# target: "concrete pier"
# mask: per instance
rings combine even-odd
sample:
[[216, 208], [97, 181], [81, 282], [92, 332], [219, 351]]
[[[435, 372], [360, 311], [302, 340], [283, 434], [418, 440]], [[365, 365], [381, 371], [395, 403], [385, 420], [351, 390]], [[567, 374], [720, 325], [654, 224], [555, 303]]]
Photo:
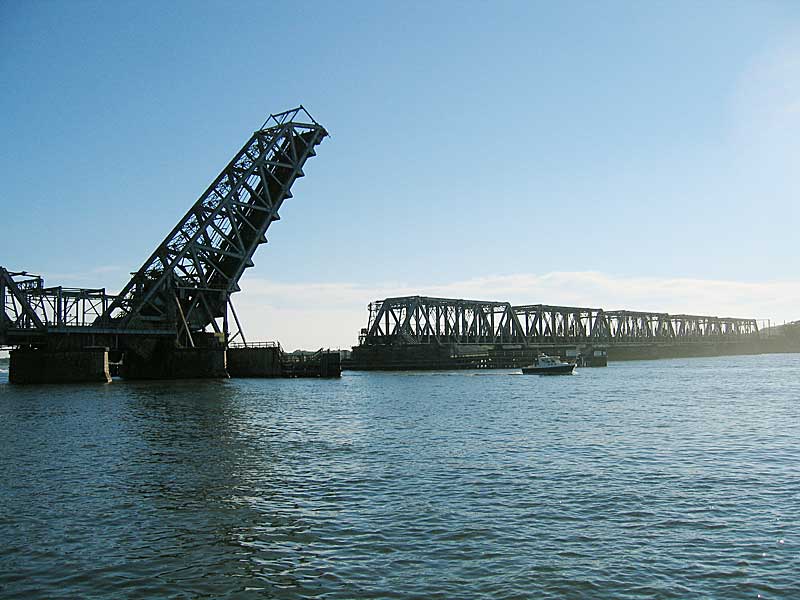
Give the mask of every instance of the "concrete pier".
[[137, 380], [158, 379], [188, 379], [229, 378], [226, 369], [225, 350], [221, 348], [160, 348], [146, 356], [132, 352], [125, 352], [120, 373], [123, 379]]
[[341, 376], [341, 366], [340, 355], [338, 351], [322, 351], [312, 354], [285, 354], [279, 346], [262, 346], [249, 347], [232, 347], [227, 349], [227, 368], [231, 377], [250, 377], [271, 378], [275, 377], [292, 378], [335, 378]]
[[399, 344], [395, 345], [356, 346], [352, 349], [352, 368], [356, 370], [424, 370], [447, 369], [460, 368], [463, 363], [463, 368], [477, 368], [477, 361], [488, 359], [490, 346], [478, 346], [469, 354], [470, 360], [461, 360], [453, 357], [458, 354], [454, 345], [425, 344], [406, 345]]
[[9, 373], [9, 382], [19, 384], [68, 383], [82, 383], [87, 382], [108, 383], [112, 381], [109, 373], [108, 350], [104, 347], [91, 347], [80, 350], [62, 351], [49, 351], [37, 349], [15, 349], [10, 352]]
[[282, 362], [282, 376], [288, 378], [336, 378], [341, 377], [341, 361], [339, 351], [320, 351], [310, 355], [294, 354], [284, 355]]
[[257, 377], [264, 378], [281, 377], [283, 373], [281, 362], [281, 351], [279, 347], [237, 347], [227, 349], [227, 370], [230, 376], [237, 378]]
[[332, 378], [341, 377], [341, 354], [337, 351], [331, 351], [327, 352], [323, 352], [320, 358], [320, 365], [319, 376], [323, 378]]

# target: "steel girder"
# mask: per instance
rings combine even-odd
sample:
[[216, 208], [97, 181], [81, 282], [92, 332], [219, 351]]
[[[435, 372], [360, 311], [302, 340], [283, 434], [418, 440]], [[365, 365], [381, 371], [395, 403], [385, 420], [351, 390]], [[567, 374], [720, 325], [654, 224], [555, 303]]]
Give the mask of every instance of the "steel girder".
[[35, 311], [28, 298], [29, 293], [43, 290], [43, 279], [36, 276], [30, 276], [25, 272], [11, 272], [0, 266], [0, 298], [2, 302], [3, 316], [0, 322], [0, 342], [8, 332], [14, 329], [37, 330], [44, 330], [45, 324], [42, 319]]
[[494, 344], [511, 342], [522, 336], [522, 328], [509, 303], [448, 299], [414, 296], [391, 298], [370, 304], [370, 317], [368, 327], [364, 332], [366, 344], [399, 343], [411, 344], [432, 343], [461, 343]]
[[113, 300], [115, 296], [107, 295], [104, 289], [67, 288], [59, 287], [44, 288], [27, 294], [28, 301], [36, 314], [40, 315], [45, 326], [49, 328], [74, 327], [86, 327], [92, 325], [97, 318], [101, 316]]
[[362, 330], [361, 343], [367, 345], [436, 343], [441, 344], [520, 344], [524, 345], [593, 343], [600, 344], [709, 341], [730, 341], [759, 333], [755, 319], [747, 319], [626, 311], [606, 311], [602, 309], [543, 305], [512, 306], [508, 303], [409, 296], [383, 300], [369, 304], [369, 325]]
[[560, 342], [566, 339], [577, 341], [587, 341], [600, 338], [602, 334], [602, 309], [543, 305], [531, 305], [514, 306], [513, 310], [522, 324], [524, 335], [523, 343], [540, 342]]
[[672, 315], [665, 313], [653, 313], [630, 311], [610, 311], [605, 313], [603, 326], [608, 339], [620, 341], [683, 340], [733, 339], [759, 333], [755, 319], [745, 319], [710, 316], [686, 315]]
[[219, 332], [215, 319], [225, 316], [230, 294], [239, 291], [238, 282], [244, 270], [253, 265], [252, 258], [257, 247], [266, 241], [265, 234], [270, 224], [279, 219], [278, 211], [284, 200], [292, 196], [290, 189], [296, 179], [303, 176], [302, 168], [308, 158], [315, 155], [315, 147], [329, 134], [301, 107], [272, 116], [252, 136], [137, 272], [96, 322], [97, 326], [124, 329], [145, 327], [163, 329], [199, 331], [210, 325]]
[[43, 278], [26, 272], [11, 272], [0, 266], [0, 299], [3, 309], [2, 318], [0, 322], [0, 343], [6, 343], [18, 338], [20, 334], [44, 334], [55, 331], [90, 327], [112, 302], [114, 297], [106, 294], [104, 289], [93, 289], [54, 287], [45, 287]]

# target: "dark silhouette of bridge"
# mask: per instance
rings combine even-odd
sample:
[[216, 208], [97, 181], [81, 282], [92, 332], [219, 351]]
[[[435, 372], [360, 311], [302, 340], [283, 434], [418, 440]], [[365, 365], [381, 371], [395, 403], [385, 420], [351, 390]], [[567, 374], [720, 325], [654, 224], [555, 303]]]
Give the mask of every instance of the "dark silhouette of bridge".
[[547, 343], [560, 344], [594, 342], [610, 344], [619, 343], [683, 341], [734, 340], [758, 334], [756, 319], [734, 318], [620, 310], [606, 311], [602, 309], [544, 305], [540, 304], [513, 306], [509, 303], [412, 296], [386, 299], [371, 304], [368, 328], [363, 332], [363, 343], [370, 345], [401, 343], [516, 344], [535, 345]]
[[[113, 296], [101, 288], [47, 287], [42, 277], [0, 267], [0, 298], [3, 310], [0, 322], [0, 347], [13, 347], [9, 380], [21, 382], [109, 380], [109, 356], [122, 365], [122, 376], [129, 378], [221, 377], [238, 372], [241, 376], [339, 374], [338, 357], [324, 352], [289, 362], [279, 345], [248, 345], [230, 297], [239, 291], [239, 279], [252, 262], [256, 249], [267, 241], [266, 234], [296, 181], [328, 132], [301, 107], [271, 116], [250, 138], [122, 289]], [[634, 348], [683, 348], [682, 352], [729, 353], [752, 351], [759, 334], [756, 320], [542, 305], [513, 306], [508, 303], [411, 296], [387, 299], [371, 304], [369, 321], [353, 354], [356, 366], [367, 368], [427, 368], [443, 366], [513, 366], [544, 349], [561, 352], [568, 347], [617, 351]]]
[[376, 301], [369, 305], [369, 319], [353, 355], [356, 366], [364, 369], [478, 367], [512, 367], [530, 363], [539, 352], [548, 351], [563, 354], [568, 350], [583, 350], [585, 356], [593, 356], [595, 352], [633, 358], [694, 354], [722, 354], [754, 351], [759, 340], [759, 329], [754, 319], [649, 312], [535, 304], [514, 306], [505, 302], [407, 296]]
[[0, 324], [0, 346], [13, 346], [10, 374], [11, 381], [48, 381], [89, 378], [108, 378], [101, 363], [108, 360], [101, 347], [123, 356], [124, 375], [134, 378], [226, 375], [225, 348], [233, 341], [247, 342], [231, 301], [243, 272], [251, 266], [255, 250], [267, 241], [266, 233], [270, 225], [279, 219], [279, 210], [285, 200], [292, 197], [291, 187], [303, 174], [305, 161], [315, 155], [315, 148], [329, 134], [301, 107], [270, 116], [244, 145], [116, 296], [101, 289], [46, 287], [41, 277], [0, 267], [0, 296], [3, 308]]

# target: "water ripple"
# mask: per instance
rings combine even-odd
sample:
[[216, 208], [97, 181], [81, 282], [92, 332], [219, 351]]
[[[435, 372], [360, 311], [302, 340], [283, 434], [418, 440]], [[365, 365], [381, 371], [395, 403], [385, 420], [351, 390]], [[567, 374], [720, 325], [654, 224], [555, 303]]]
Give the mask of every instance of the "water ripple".
[[339, 381], [232, 380], [216, 382], [116, 383], [109, 386], [12, 387], [0, 381], [0, 598], [150, 597], [205, 598], [498, 598], [799, 598], [800, 448], [797, 425], [800, 420], [800, 355], [782, 355], [620, 363], [567, 378], [517, 377], [512, 372], [348, 373]]

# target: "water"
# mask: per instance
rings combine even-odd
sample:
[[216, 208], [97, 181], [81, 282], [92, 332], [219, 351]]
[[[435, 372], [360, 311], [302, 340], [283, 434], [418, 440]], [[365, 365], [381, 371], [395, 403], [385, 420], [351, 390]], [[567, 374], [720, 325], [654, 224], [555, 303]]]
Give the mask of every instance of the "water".
[[800, 598], [800, 354], [618, 363], [560, 378], [515, 375], [510, 371], [415, 373], [347, 373], [338, 381], [249, 380], [28, 387], [7, 386], [7, 374], [0, 373], [0, 595], [5, 598], [481, 598]]

